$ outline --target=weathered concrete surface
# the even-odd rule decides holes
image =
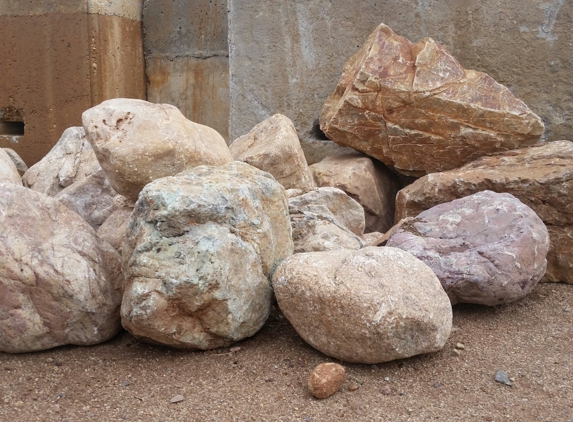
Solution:
[[[186,117],[198,123],[213,127],[229,142],[228,122],[229,118],[229,60],[228,45],[227,0],[196,0],[190,1],[176,0],[145,0],[143,7],[144,43],[146,65],[148,101],[173,104],[179,108]]]
[[[0,146],[14,149],[30,167],[39,161],[55,144],[66,128],[80,125],[82,111],[108,98],[123,97],[145,98],[145,80],[140,16],[141,6],[137,0],[105,1],[70,0],[58,2],[43,0],[38,2],[30,1],[1,0],[0,5],[0,57],[11,57],[11,60],[0,60],[0,122],[4,119],[24,123],[24,135],[3,132],[0,124]]]
[[[573,131],[573,76],[570,71],[573,66],[573,33],[570,29],[573,18],[573,2],[558,0],[541,3],[533,0],[470,0],[462,2],[454,0],[364,0],[358,8],[355,3],[341,0],[324,1],[286,2],[278,0],[254,0],[249,2],[229,0],[230,18],[229,40],[231,83],[230,135],[233,139],[246,133],[256,124],[276,113],[284,114],[292,120],[298,131],[310,164],[319,161],[325,152],[309,143],[325,146],[314,129],[323,103],[336,85],[344,64],[379,23],[385,23],[403,36],[415,42],[429,36],[446,47],[465,68],[483,71],[508,88],[542,118],[546,126],[545,138],[551,140],[567,138]]]

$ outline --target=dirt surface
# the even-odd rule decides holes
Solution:
[[[540,283],[528,297],[513,304],[492,308],[470,305],[455,305],[454,310],[454,329],[446,346],[441,352],[378,365],[345,364],[347,378],[341,390],[328,399],[318,400],[310,396],[306,384],[310,373],[316,365],[332,360],[305,344],[282,315],[275,311],[266,325],[257,335],[230,348],[201,352],[187,352],[156,347],[138,342],[125,331],[109,342],[93,347],[62,347],[44,352],[16,355],[0,354],[0,421],[7,421],[261,421],[506,421],[573,421],[573,285]],[[514,382],[512,387],[494,382],[495,373],[502,368]],[[348,386],[360,387],[350,392]],[[173,398],[183,400],[171,404]]]

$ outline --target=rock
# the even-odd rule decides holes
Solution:
[[[573,141],[555,141],[481,158],[458,169],[440,173],[429,174],[399,192],[396,201],[396,220],[415,215],[433,206],[485,190],[510,193],[536,212],[547,227],[550,237],[550,249],[547,257],[548,265],[543,281],[562,281],[573,284],[573,209],[570,204],[573,193]]]
[[[184,400],[184,396],[180,395],[176,395],[170,399],[170,403],[176,403],[180,402]]]
[[[82,180],[100,168],[99,164],[91,146],[86,137],[83,128],[79,127],[72,127],[65,130],[60,139],[48,154],[40,161],[34,165],[24,174],[23,179],[25,185],[34,190],[49,196],[53,196],[76,181]]]
[[[75,212],[91,225],[94,230],[98,230],[99,228],[115,210],[113,199],[117,194],[113,189],[110,184],[103,169],[99,168],[98,170],[81,180],[75,182],[54,196],[54,198],[58,200],[71,210]]]
[[[385,234],[378,232],[370,232],[372,233],[367,233],[362,235],[362,240],[365,247],[368,246],[377,246],[381,245],[381,243],[385,241]]]
[[[496,382],[504,384],[510,386],[512,386],[512,384],[506,372],[502,370],[499,370],[495,375],[494,379],[495,381]]]
[[[346,372],[343,366],[335,363],[323,363],[314,368],[308,380],[308,388],[313,396],[320,399],[324,399],[333,395],[342,385],[345,379]]]
[[[8,154],[4,150],[0,148],[0,183],[10,183],[18,185],[22,185],[22,180],[18,171],[12,160]]]
[[[361,237],[364,227],[364,211],[359,204],[339,189],[326,187],[315,189],[297,196],[291,196],[296,193],[291,190],[287,192],[289,206],[289,210],[295,253],[322,251],[340,249],[359,249],[364,246]]]
[[[143,189],[128,224],[127,237],[123,247],[123,270],[127,281],[121,312],[123,326],[135,336],[149,342],[187,349],[208,349],[226,346],[256,333],[267,319],[271,308],[272,292],[269,279],[276,266],[293,251],[285,189],[270,175],[241,162],[232,162],[222,166],[199,166],[174,176],[155,180]]]
[[[271,174],[287,189],[309,189],[314,187],[312,175],[308,167],[295,127],[289,118],[280,114],[276,114],[257,125],[248,133],[236,139],[230,146],[230,150],[235,160],[242,161]]]
[[[388,26],[380,24],[355,55],[348,60],[336,89],[325,102],[320,117],[321,128],[328,137],[338,143],[361,151],[406,174],[420,175],[457,168],[481,156],[534,144],[539,140],[544,130],[543,122],[521,101],[515,98],[508,89],[486,74],[471,70],[464,70],[445,48],[429,37],[414,45],[406,39],[395,34]]]
[[[435,272],[453,304],[460,302],[481,304],[492,306],[517,300],[528,294],[545,273],[547,262],[546,258],[549,246],[549,237],[546,227],[534,211],[510,194],[485,191],[436,206],[404,222],[389,238],[387,245],[408,251],[428,265]]]
[[[336,220],[339,225],[344,227],[353,233],[358,236],[362,236],[365,229],[365,220],[364,211],[360,204],[353,199],[340,189],[331,187],[319,187],[297,195],[289,196],[291,191],[287,192],[290,213],[298,213],[309,212],[318,214],[323,213],[330,213]]]
[[[384,232],[393,225],[394,217],[395,197],[399,187],[398,182],[389,170],[380,165],[375,165],[372,159],[361,154],[346,154],[328,157],[319,163],[310,166],[311,171],[318,186],[331,186],[341,189],[364,207],[366,223],[365,232],[371,232],[377,231]]]
[[[213,129],[187,120],[176,107],[165,104],[154,104],[141,100],[120,98],[105,101],[99,105],[85,111],[82,115],[82,122],[89,140],[102,167],[106,173],[113,188],[119,193],[134,201],[143,187],[148,183],[158,178],[175,175],[187,169],[200,165],[221,165],[233,160],[230,152],[223,138]]]
[[[14,353],[37,351],[67,344],[90,345],[102,342],[114,336],[121,329],[119,311],[122,293],[122,279],[119,254],[109,245],[98,238],[92,228],[78,216],[56,200],[24,187],[11,184],[0,184],[0,298],[0,351]]]
[[[349,362],[373,364],[441,350],[446,342],[452,325],[452,310],[448,298],[432,270],[412,255],[399,249],[386,247],[370,247],[359,250],[341,250],[296,254],[286,259],[277,269],[273,277],[273,286],[279,307],[301,337],[308,343],[326,355]]]
[[[123,247],[123,243],[126,237],[128,221],[133,211],[133,207],[123,206],[121,208],[117,208],[105,221],[97,230],[97,235],[102,239],[108,242],[116,250],[122,255]]]
[[[20,176],[23,176],[28,169],[28,167],[21,157],[13,149],[7,148],[2,148],[8,155],[16,167],[17,170]]]
[[[360,387],[361,386],[357,383],[353,381],[352,380],[349,384],[347,389],[351,392],[354,391],[358,390]]]

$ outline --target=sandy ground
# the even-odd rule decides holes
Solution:
[[[281,314],[275,311],[265,327],[255,336],[230,348],[203,352],[187,352],[155,347],[138,342],[125,331],[109,342],[93,347],[63,347],[44,352],[18,355],[0,354],[0,421],[7,421],[322,421],[573,421],[573,285],[541,284],[524,300],[508,305],[491,308],[469,305],[454,306],[454,331],[442,352],[376,365],[345,364],[347,379],[340,391],[326,400],[315,399],[309,394],[306,386],[309,374],[316,365],[332,360],[304,343]],[[514,380],[512,387],[494,382],[494,375],[501,368]],[[352,382],[359,386],[358,390],[348,391]],[[171,399],[179,395],[184,399],[172,404]]]

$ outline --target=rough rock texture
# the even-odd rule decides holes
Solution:
[[[549,247],[549,234],[544,224],[534,211],[510,194],[485,191],[436,206],[409,220],[404,220],[388,239],[387,245],[408,251],[428,265],[436,274],[453,304],[460,302],[481,304],[493,306],[520,299],[529,293],[543,276],[547,266],[546,258]]]
[[[113,200],[117,194],[113,189],[110,184],[103,169],[99,168],[98,170],[82,180],[75,182],[54,196],[54,198],[58,200],[71,210],[78,214],[96,230],[100,227],[113,212],[115,208]]]
[[[111,246],[98,238],[92,228],[78,216],[56,200],[21,186],[0,183],[0,351],[16,353],[42,350],[66,344],[89,345],[104,341],[115,335],[121,328],[119,311],[122,292],[122,279],[119,256]]]
[[[2,148],[9,156],[16,167],[17,170],[21,177],[22,176],[23,176],[28,169],[28,167],[24,161],[22,159],[13,149],[7,148]]]
[[[108,177],[113,188],[119,193],[134,201],[143,187],[148,183],[158,178],[174,175],[187,169],[200,165],[220,165],[232,161],[232,156],[223,138],[214,129],[188,121],[176,107],[165,104],[153,104],[142,100],[126,99],[112,99],[104,102],[82,113],[83,126],[101,165]]]
[[[364,211],[360,204],[340,189],[332,187],[321,187],[305,192],[301,192],[297,195],[290,195],[292,190],[287,191],[289,207],[290,213],[315,212],[319,213],[326,210],[331,213],[339,224],[359,236],[363,235],[365,228],[365,220]]]
[[[419,175],[456,168],[481,156],[533,144],[539,140],[544,130],[543,122],[524,103],[513,96],[510,91],[485,73],[464,69],[445,48],[428,37],[414,45],[406,39],[395,34],[388,26],[380,24],[356,54],[349,59],[334,93],[328,97],[320,114],[321,129],[329,138],[342,145],[352,147],[380,160],[406,174]]]
[[[102,239],[106,241],[122,255],[123,249],[123,243],[126,237],[127,231],[127,225],[130,217],[133,211],[133,207],[123,206],[114,211],[97,230],[97,235]]]
[[[19,185],[22,185],[22,180],[18,171],[15,165],[10,157],[7,152],[0,148],[0,183],[11,183]]]
[[[329,397],[339,390],[344,381],[346,373],[344,367],[335,363],[323,363],[314,368],[308,380],[308,388],[313,396],[320,399],[324,399]]]
[[[295,128],[289,118],[280,114],[276,114],[257,125],[249,133],[236,139],[229,147],[235,160],[242,161],[269,173],[287,189],[308,189],[314,186],[312,174],[309,169]]]
[[[254,334],[265,323],[270,310],[272,294],[269,278],[278,264],[293,252],[285,189],[268,174],[241,162],[233,162],[222,166],[200,166],[177,175],[156,180],[144,188],[128,224],[128,233],[123,252],[123,269],[126,279],[126,291],[122,305],[122,324],[132,334],[147,341],[186,349],[207,349],[225,346]]]
[[[273,286],[280,309],[305,341],[327,355],[350,362],[373,364],[440,350],[446,343],[452,324],[452,309],[448,298],[435,275],[430,268],[412,255],[399,249],[386,247],[369,247],[357,251],[343,250],[296,254],[285,260],[277,269],[273,277]]]
[[[573,194],[573,141],[555,141],[481,158],[458,169],[446,172],[430,174],[418,180],[398,193],[396,203],[396,219],[417,215],[422,211],[444,202],[451,201],[484,190],[510,193],[534,210],[546,225],[550,235],[551,243],[547,259],[548,265],[546,274],[542,281],[562,281],[573,284],[573,209],[571,205]]]
[[[362,236],[364,229],[364,212],[361,206],[341,190],[336,188],[325,187],[306,192],[291,190],[287,191],[294,249],[295,253],[323,251],[339,249],[359,249],[363,247]]]
[[[370,232],[377,231],[384,232],[392,226],[394,219],[395,195],[399,188],[398,181],[390,171],[380,165],[375,165],[371,158],[358,154],[343,154],[343,155],[327,157],[320,162],[310,166],[311,171],[318,186],[331,186],[341,189],[363,206],[365,214],[366,224],[365,231]]]
[[[23,179],[25,185],[34,190],[49,196],[53,196],[76,181],[82,180],[100,168],[100,166],[82,127],[72,127],[66,129],[57,143],[44,158],[33,166],[24,174]]]

